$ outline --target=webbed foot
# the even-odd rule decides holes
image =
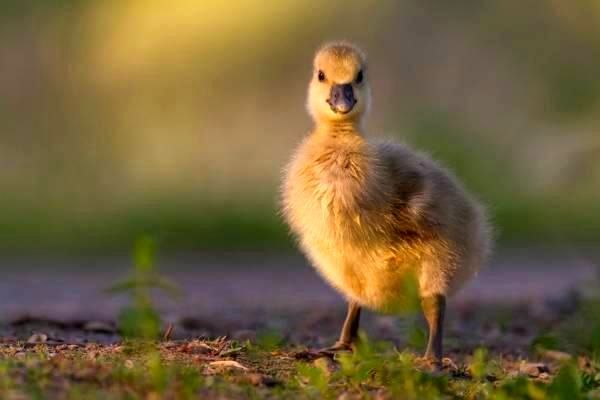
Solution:
[[[352,344],[350,343],[338,341],[333,345],[322,349],[318,349],[318,353],[332,355],[341,352],[351,352],[353,351]]]

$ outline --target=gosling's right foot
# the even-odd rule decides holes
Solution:
[[[333,354],[341,352],[352,352],[353,350],[352,345],[351,343],[343,342],[338,341],[332,346],[318,350],[318,353],[327,354]]]

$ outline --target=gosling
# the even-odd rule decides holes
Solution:
[[[407,280],[413,278],[429,331],[425,359],[439,366],[443,352],[443,324],[447,298],[477,273],[488,255],[491,243],[490,229],[482,206],[469,195],[453,175],[428,157],[400,144],[389,142],[368,142],[364,136],[363,122],[370,105],[370,90],[365,56],[356,46],[346,43],[331,43],[319,49],[313,61],[314,68],[308,91],[307,109],[314,122],[314,129],[299,145],[285,170],[282,188],[282,215],[298,240],[299,246],[323,278],[348,300],[348,311],[339,339],[328,351],[350,350],[357,337],[361,308],[365,307],[382,312],[397,312],[408,299]]]

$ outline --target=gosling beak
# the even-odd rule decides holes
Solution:
[[[335,113],[345,114],[350,112],[353,108],[357,101],[354,96],[352,84],[345,84],[339,85],[335,84],[331,88],[330,96],[327,102],[330,106],[331,110]]]

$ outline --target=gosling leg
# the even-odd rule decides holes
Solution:
[[[441,363],[443,352],[443,327],[446,304],[445,296],[439,294],[422,298],[421,303],[424,315],[429,327],[429,332],[427,348],[425,354],[425,358],[430,360],[437,364]]]
[[[356,302],[350,301],[348,304],[348,309],[346,318],[341,331],[340,337],[334,345],[325,349],[321,350],[321,352],[351,351],[351,346],[356,340],[358,336],[359,322],[360,318],[361,308]]]

